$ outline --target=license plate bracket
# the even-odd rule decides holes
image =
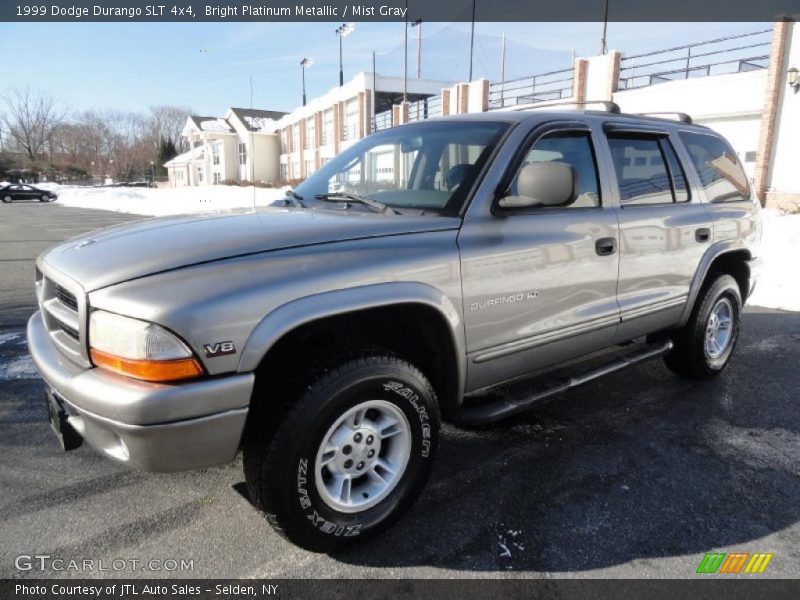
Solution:
[[[46,390],[46,401],[50,425],[58,440],[62,448],[65,452],[77,449],[82,445],[83,439],[68,421],[68,415],[62,404],[52,390]]]

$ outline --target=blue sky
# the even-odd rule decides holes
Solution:
[[[338,45],[334,30],[336,23],[223,23],[76,23],[0,24],[0,54],[3,58],[2,90],[28,84],[55,94],[68,110],[102,109],[143,110],[154,104],[186,105],[203,115],[220,115],[230,106],[250,106],[250,76],[253,80],[254,107],[289,111],[299,103],[301,93],[299,60],[305,56],[315,58],[315,63],[307,72],[307,92],[311,98],[338,84]],[[522,76],[569,66],[572,49],[579,57],[597,53],[601,28],[599,23],[480,23],[476,25],[475,75],[498,78],[500,37],[505,32],[508,40],[507,77]],[[632,53],[678,45],[767,27],[760,23],[609,23],[609,47]],[[403,23],[357,23],[355,32],[344,40],[345,79],[359,71],[371,70],[371,51],[377,52],[378,73],[402,76]],[[468,76],[469,23],[424,23],[423,28],[423,76],[463,80]],[[416,31],[409,30],[409,75],[413,77],[416,61]]]

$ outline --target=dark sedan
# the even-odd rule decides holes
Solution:
[[[50,202],[58,198],[55,193],[45,190],[39,189],[29,185],[21,184],[11,184],[0,189],[0,198],[5,203],[9,203],[15,200],[37,200],[43,202]]]

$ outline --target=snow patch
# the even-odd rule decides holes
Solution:
[[[34,379],[38,379],[39,376],[32,359],[28,354],[24,356],[14,359],[9,362],[0,364],[0,380]]]
[[[219,118],[211,120],[206,120],[201,122],[200,126],[203,131],[214,132],[230,132],[231,129],[228,123],[224,119]]]
[[[66,206],[86,208],[153,216],[159,216],[227,210],[260,206],[266,206],[283,197],[288,187],[274,189],[218,185],[214,186],[190,186],[174,188],[81,187],[62,186],[55,184],[43,184],[41,188],[55,191],[59,198],[53,203]]]
[[[797,274],[797,258],[800,254],[800,214],[782,214],[774,209],[766,209],[762,211],[763,233],[759,255],[763,260],[763,270],[757,282],[753,295],[746,302],[751,305],[790,311],[800,311],[800,278]]]
[[[0,347],[8,343],[13,341],[17,341],[17,345],[20,345],[25,342],[22,339],[22,332],[12,332],[8,333],[4,333],[0,334]]]

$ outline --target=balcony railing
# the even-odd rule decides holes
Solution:
[[[538,74],[490,84],[489,95],[489,110],[520,104],[527,104],[557,100],[569,98],[572,96],[573,79],[573,68]]]
[[[619,90],[635,89],[668,81],[713,75],[765,69],[769,62],[771,28],[748,33],[634,55],[622,57],[620,67]]]
[[[388,110],[383,112],[375,114],[373,125],[373,131],[379,131],[390,128],[392,125],[392,110]]]

